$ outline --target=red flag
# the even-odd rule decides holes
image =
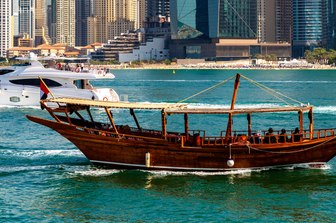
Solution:
[[[40,100],[46,99],[49,93],[50,93],[49,89],[44,82],[45,81],[40,80]]]

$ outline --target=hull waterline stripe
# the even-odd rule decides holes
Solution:
[[[272,168],[277,168],[293,166],[298,165],[324,165],[327,163],[325,162],[318,162],[304,163],[288,164],[284,165],[268,166],[261,167],[241,168],[199,168],[181,167],[161,166],[150,166],[150,168],[146,167],[146,165],[136,164],[121,163],[117,162],[112,162],[95,160],[91,160],[89,161],[93,163],[106,164],[115,165],[129,167],[136,167],[146,169],[154,168],[159,169],[163,169],[180,170],[199,171],[224,171],[243,170],[251,170],[255,169]]]

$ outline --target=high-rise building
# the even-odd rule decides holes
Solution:
[[[293,0],[293,27],[292,52],[292,56],[296,58],[299,57],[303,57],[306,50],[312,50],[317,47],[327,47],[328,27],[328,10],[327,5],[328,5],[326,0]]]
[[[49,36],[48,35],[48,29],[46,15],[46,5],[45,0],[35,0],[36,2],[35,7],[36,5],[35,12],[35,45],[39,45],[44,43],[49,44],[50,44],[51,41]]]
[[[146,17],[150,17],[161,16],[169,17],[170,15],[170,0],[147,0],[147,13]]]
[[[19,35],[19,1],[11,0],[12,4],[12,15],[14,19],[14,34],[12,35]]]
[[[97,42],[97,17],[88,17],[87,22],[87,40],[88,44],[91,44]]]
[[[34,39],[35,37],[35,0],[19,0],[19,24],[18,29],[19,31],[19,35],[29,35],[30,38]]]
[[[246,59],[251,58],[257,54],[265,55],[274,54],[280,58],[290,58],[290,43],[282,44],[275,43],[276,36],[275,23],[275,19],[267,18],[269,16],[274,16],[266,10],[272,9],[275,13],[275,0],[179,0],[170,0],[171,29],[170,56],[178,58],[193,58],[197,59],[202,58],[210,60]],[[269,38],[271,43],[259,43],[268,41]],[[258,42],[258,38],[262,41]]]
[[[276,18],[275,14],[276,10],[276,0],[258,0],[258,41],[261,42],[275,42],[276,40]]]
[[[97,38],[96,38],[98,42],[106,42],[114,37],[126,32],[130,30],[135,30],[142,27],[144,23],[146,14],[146,4],[145,0],[96,0],[93,9],[93,15],[97,20]]]
[[[243,38],[250,39],[257,38],[257,0],[220,0],[218,7],[218,32],[217,36],[223,38]],[[209,1],[209,3],[213,4],[217,1]],[[214,37],[213,33],[211,36]],[[217,27],[214,28],[217,29]]]
[[[1,0],[0,3],[0,15],[1,13],[0,20],[0,57],[6,57],[7,55],[7,51],[11,46],[12,48],[13,34],[13,18],[11,15],[12,8],[11,5],[11,0]]]
[[[96,32],[96,36],[94,39],[99,42],[104,43],[102,42],[107,42],[108,38],[107,33],[108,33],[107,24],[111,19],[111,4],[112,0],[96,0],[93,9],[93,17],[94,15],[96,21],[94,24],[98,26],[95,28]]]
[[[328,19],[328,44],[327,44],[329,49],[336,49],[336,0],[328,0],[328,10],[329,14]]]
[[[257,38],[257,0],[219,0],[215,1],[205,0],[171,0],[171,9],[170,7],[171,18],[172,38],[175,39],[206,38],[232,38],[253,39]]]
[[[147,4],[145,28],[145,39],[148,40],[152,39],[156,37],[162,37],[166,39],[170,39],[170,1],[168,0],[147,0]]]
[[[276,0],[276,14],[275,12],[276,18],[275,22],[276,32],[276,41],[279,42],[284,42],[291,43],[292,35],[292,25],[293,21],[292,8],[292,1],[294,0]]]
[[[292,18],[292,0],[258,0],[258,41],[261,42],[287,42],[287,43],[291,42]]]
[[[56,34],[56,0],[51,0],[49,5],[47,7],[47,18],[48,32],[48,36],[50,37],[52,45],[53,43],[54,45],[57,41]]]
[[[56,0],[56,42],[58,43],[62,43],[66,44],[70,46],[75,46],[75,0]]]
[[[85,46],[89,44],[88,39],[87,41],[88,31],[88,19],[91,15],[92,13],[91,9],[92,9],[91,5],[92,1],[90,0],[76,0],[76,36],[75,40],[76,46]]]

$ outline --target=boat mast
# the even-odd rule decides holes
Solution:
[[[241,74],[237,73],[234,85],[234,90],[231,103],[231,108],[230,108],[233,112],[235,104],[238,91],[238,90],[240,83],[240,75]],[[229,113],[228,120],[226,135],[226,139],[227,138],[232,136],[232,113]]]

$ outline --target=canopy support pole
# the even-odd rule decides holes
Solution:
[[[114,130],[117,135],[119,134],[114,122],[114,120],[112,116],[111,111],[107,109],[109,108],[105,107],[105,110],[107,114],[111,124],[112,125]]]
[[[131,107],[130,112],[133,117],[138,129],[141,130],[140,124],[139,123],[135,114],[134,109],[133,110]]]
[[[161,118],[162,116],[162,136],[166,141],[167,137],[167,131],[166,126],[167,122],[166,117],[166,113],[164,109],[163,108],[161,114],[162,114]]]
[[[188,132],[189,134],[188,118],[188,113],[184,113],[184,117],[185,131],[186,139],[187,141],[189,137],[187,136],[189,136]]]
[[[303,113],[301,109],[299,112],[300,129],[300,134],[304,133],[303,132]]]
[[[309,129],[310,135],[310,139],[313,139],[314,133],[313,135],[314,127],[313,112],[313,108],[312,106],[309,110],[308,115],[310,122]]]
[[[94,126],[95,124],[95,123],[92,115],[90,111],[90,107],[88,107],[90,106],[86,107],[86,109],[89,115],[91,121]]]
[[[248,136],[251,136],[252,126],[251,114],[249,113],[247,114],[248,126]]]

